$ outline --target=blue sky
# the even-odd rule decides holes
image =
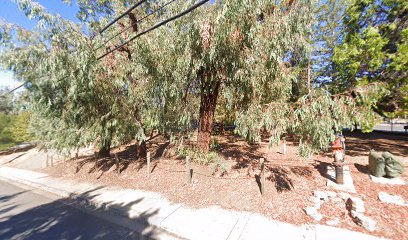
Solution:
[[[32,29],[36,25],[36,21],[28,19],[18,8],[18,6],[11,0],[1,0],[0,11],[0,18],[8,22],[16,24],[21,26],[27,29]],[[36,1],[46,8],[48,12],[55,14],[59,14],[63,17],[71,20],[78,21],[75,16],[77,12],[78,8],[77,8],[74,0],[71,7],[61,1],[63,0],[38,0]],[[0,88],[8,87],[11,88],[18,86],[20,83],[14,79],[12,72],[4,71],[0,71]]]

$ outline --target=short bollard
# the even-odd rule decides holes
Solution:
[[[286,155],[286,138],[283,138],[283,155]]]
[[[260,176],[261,190],[261,194],[264,195],[265,191],[265,180],[264,165],[264,158],[260,158],[261,170]]]
[[[186,164],[187,180],[190,185],[192,182],[192,172],[190,166],[190,156],[186,156]]]
[[[148,151],[146,156],[147,162],[147,172],[148,178],[150,175],[150,171],[151,173],[150,166],[150,151]]]
[[[335,169],[335,176],[336,180],[335,178],[337,184],[344,184],[344,177],[343,179],[344,174],[342,173],[344,173],[343,164],[339,163],[334,163]]]
[[[98,159],[98,152],[94,152],[95,164],[95,169],[97,169]]]
[[[116,168],[118,174],[119,173],[120,173],[119,159],[117,155],[117,153],[115,153]]]

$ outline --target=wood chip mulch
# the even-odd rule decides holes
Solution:
[[[171,155],[172,146],[162,137],[156,137],[147,145],[152,154],[152,173],[147,177],[146,159],[134,159],[134,146],[128,145],[113,150],[121,159],[120,163],[121,173],[117,173],[114,158],[99,159],[96,169],[94,158],[83,157],[78,159],[72,159],[43,171],[53,176],[110,186],[117,186],[161,193],[171,201],[184,204],[194,208],[200,208],[216,205],[226,209],[259,213],[273,219],[296,224],[317,223],[303,211],[305,207],[313,205],[310,198],[315,190],[333,190],[326,187],[325,167],[333,161],[329,153],[319,154],[308,160],[299,157],[297,143],[288,141],[286,155],[282,155],[282,146],[276,147],[267,152],[266,141],[257,145],[250,145],[236,138],[217,136],[221,148],[219,152],[226,160],[230,168],[226,175],[212,174],[211,167],[193,164],[193,184],[187,184],[187,176],[183,160]],[[366,215],[377,221],[377,229],[373,232],[369,232],[354,223],[346,209],[343,201],[328,201],[322,204],[319,212],[325,217],[318,223],[322,224],[334,219],[339,219],[339,227],[392,239],[404,239],[408,230],[408,208],[380,202],[377,193],[381,191],[402,196],[408,202],[408,186],[384,185],[372,182],[367,174],[367,154],[370,149],[387,150],[400,157],[408,166],[408,137],[373,133],[369,135],[359,134],[349,134],[346,138],[347,153],[346,160],[350,167],[357,194],[351,194],[363,199],[366,207]],[[266,158],[266,192],[262,197],[259,185],[259,157]],[[408,176],[402,176],[408,183]]]

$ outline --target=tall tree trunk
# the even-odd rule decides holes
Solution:
[[[209,152],[210,145],[211,141],[211,134],[213,126],[214,120],[214,115],[219,91],[221,82],[219,81],[209,82],[203,81],[201,90],[200,111],[199,118],[200,120],[198,129],[197,146],[202,152],[207,153]]]

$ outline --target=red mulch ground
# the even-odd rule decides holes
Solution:
[[[199,208],[214,205],[229,209],[256,212],[278,220],[298,224],[309,223],[315,221],[305,214],[303,208],[313,205],[309,199],[314,190],[331,190],[326,187],[326,179],[324,175],[324,168],[333,161],[329,153],[314,156],[312,160],[304,160],[298,156],[296,144],[288,141],[287,154],[283,156],[281,147],[275,147],[267,154],[266,141],[256,145],[250,145],[232,135],[215,136],[221,147],[219,152],[229,162],[230,168],[227,174],[221,177],[212,175],[210,167],[192,164],[194,170],[192,186],[187,183],[183,160],[174,156],[174,147],[162,136],[156,136],[148,142],[148,147],[152,154],[152,172],[148,178],[145,159],[134,159],[136,149],[134,145],[123,146],[111,152],[117,153],[121,160],[120,164],[121,174],[117,173],[114,159],[100,159],[96,169],[94,159],[85,157],[77,159],[71,159],[52,168],[44,169],[49,174],[55,176],[107,185],[113,185],[150,191],[159,192],[174,202],[183,203],[191,207]],[[379,191],[384,191],[390,194],[398,194],[408,201],[408,186],[392,186],[373,183],[369,178],[367,174],[368,151],[372,148],[383,151],[387,150],[400,157],[404,161],[404,165],[408,166],[408,137],[374,133],[366,134],[354,133],[348,135],[346,140],[347,150],[346,161],[349,163],[357,193],[352,195],[361,197],[365,202],[366,214],[377,221],[377,230],[371,233],[356,225],[352,220],[345,208],[344,202],[329,201],[324,203],[319,211],[325,216],[320,223],[324,223],[335,218],[341,219],[338,227],[347,228],[353,230],[393,239],[403,239],[408,231],[408,208],[394,205],[381,203],[377,197]],[[267,177],[266,194],[261,196],[258,184],[259,162],[259,157],[266,157]],[[402,177],[408,182],[407,174]]]

